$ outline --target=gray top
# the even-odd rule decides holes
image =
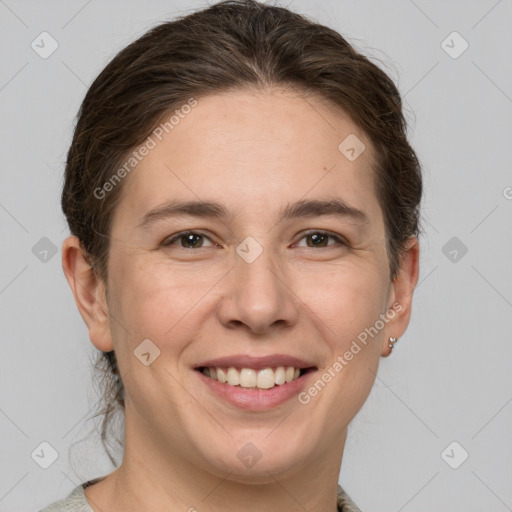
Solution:
[[[57,501],[38,512],[93,512],[93,510],[89,504],[85,496],[84,491],[85,488],[103,479],[103,477],[90,481],[86,482],[74,488],[73,490],[65,499]],[[338,512],[361,512],[360,510],[349,497],[339,484],[337,500]]]
[[[85,488],[104,479],[106,477],[100,477],[83,483],[74,488],[70,494],[65,498],[51,504],[38,512],[94,512],[87,500],[84,493]]]

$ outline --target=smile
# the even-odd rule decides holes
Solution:
[[[194,372],[212,396],[239,409],[258,411],[269,409],[283,404],[299,394],[318,369],[312,360],[306,360],[290,354],[269,354],[256,356],[242,353],[200,361],[193,368]]]
[[[200,367],[199,370],[206,376],[221,383],[231,386],[249,389],[270,389],[276,386],[280,386],[298,379],[309,370],[306,368],[298,368],[291,366],[280,366],[273,368],[267,368],[259,369],[230,367],[226,368],[218,367]]]

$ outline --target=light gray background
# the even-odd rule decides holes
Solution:
[[[291,1],[286,5],[340,31],[362,51],[383,61],[405,97],[411,140],[423,164],[425,191],[420,281],[415,294],[411,324],[390,358],[382,360],[374,390],[351,427],[339,480],[363,511],[503,512],[512,510],[512,342],[510,334],[512,325],[512,143],[512,5],[510,0],[454,1]],[[93,422],[84,423],[95,398],[90,378],[93,349],[61,268],[61,242],[68,233],[59,203],[64,161],[76,113],[89,84],[118,50],[159,22],[190,12],[205,3],[176,1],[30,1],[0,0],[0,118],[2,134],[0,204],[2,240],[0,286],[2,345],[0,384],[0,510],[34,510],[66,495],[77,483],[112,471],[95,438],[86,439]],[[60,457],[47,469],[42,469],[30,456],[43,440],[53,445]],[[48,59],[42,59],[30,46],[42,31],[48,31],[60,46]],[[446,53],[440,43],[455,30],[469,43],[469,48],[455,60]],[[31,249],[44,236],[57,246],[57,253],[42,262]],[[467,253],[453,262],[442,249],[455,236],[467,247]],[[440,455],[453,440],[462,446],[448,452],[453,465],[465,449],[470,457],[457,469],[452,469]],[[447,42],[457,50],[461,41]]]

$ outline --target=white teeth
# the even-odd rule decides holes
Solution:
[[[227,378],[226,374],[223,370],[222,368],[216,368],[217,380],[222,383],[226,383],[227,382]],[[211,374],[209,376],[213,378]]]
[[[228,367],[227,378],[227,383],[230,385],[235,386],[240,384],[240,375],[238,371],[234,367],[230,367],[229,369]]]
[[[277,385],[281,385],[285,383],[286,381],[286,376],[285,378],[286,373],[284,367],[278,367],[275,372],[275,384]]]
[[[243,368],[240,373],[240,377],[239,382],[241,387],[249,388],[250,387],[255,387],[257,383],[257,378],[255,370],[251,369]]]
[[[275,376],[274,371],[270,368],[265,368],[267,369],[262,369],[258,372],[257,377],[257,387],[263,389],[269,389],[275,386]]]
[[[277,385],[279,386],[297,379],[300,377],[300,369],[290,366],[286,367],[280,366],[274,369],[272,368],[266,368],[258,370],[247,368],[243,368],[239,371],[236,367],[231,367],[225,369],[218,367],[205,368],[201,371],[207,376],[222,383],[225,383],[232,386],[238,386],[246,388],[251,388],[270,389]]]

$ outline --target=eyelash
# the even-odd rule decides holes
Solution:
[[[175,241],[179,240],[187,235],[199,235],[204,237],[208,239],[213,244],[218,245],[213,242],[208,236],[200,232],[194,231],[184,231],[164,240],[161,245],[164,247],[171,247]],[[314,230],[303,234],[299,241],[311,235],[318,234],[326,236],[335,240],[339,246],[344,246],[349,247],[348,242],[341,237],[332,233],[326,231],[318,230]],[[193,250],[193,248],[179,247],[179,249],[189,250]],[[326,247],[321,248],[333,247],[331,244]],[[204,249],[204,247],[200,247],[199,249]],[[315,248],[313,247],[307,247],[310,248]]]

